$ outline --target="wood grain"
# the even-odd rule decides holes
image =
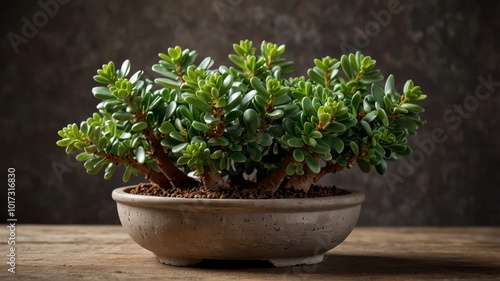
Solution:
[[[327,254],[324,262],[319,265],[284,268],[273,268],[264,262],[256,261],[205,261],[196,268],[184,268],[167,266],[159,263],[153,254],[135,244],[120,226],[73,225],[69,226],[39,225],[20,225],[17,229],[16,243],[17,253],[16,274],[7,272],[8,265],[2,260],[0,280],[190,280],[366,280],[398,280],[459,279],[472,280],[485,279],[496,280],[500,279],[500,228],[469,227],[465,228],[356,228],[345,242]],[[0,237],[8,237],[8,230],[4,227],[0,232]],[[8,246],[5,239],[1,243],[4,254]],[[7,260],[6,255],[2,254],[3,259]]]

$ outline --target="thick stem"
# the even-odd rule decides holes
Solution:
[[[159,140],[155,137],[153,132],[149,129],[145,129],[143,132],[147,139],[150,145],[151,156],[156,160],[159,169],[166,177],[174,187],[188,188],[191,187],[198,186],[198,182],[192,178],[189,177],[170,161],[167,154],[164,150]]]
[[[259,183],[258,188],[263,191],[270,192],[274,193],[280,186],[283,181],[286,177],[287,176],[286,169],[289,163],[290,163],[294,160],[293,159],[289,152],[274,172],[270,174]]]
[[[112,161],[112,162],[126,164],[136,169],[141,173],[145,175],[145,178],[163,188],[170,187],[170,182],[165,176],[165,175],[152,169],[151,167],[141,164],[134,160],[127,157],[121,157],[110,154],[107,154],[103,152],[95,152],[94,155],[102,156]]]
[[[200,179],[201,179],[203,184],[206,189],[214,191],[217,191],[221,189],[227,189],[229,186],[227,182],[224,179],[221,174],[217,173],[213,173],[210,169],[205,169],[204,174],[200,175]]]
[[[356,160],[356,156],[351,156],[347,161],[347,166],[342,166],[335,162],[331,161],[327,162],[326,166],[322,168],[318,174],[315,174],[308,169],[306,169],[304,175],[300,176],[301,175],[295,175],[290,178],[286,183],[285,188],[292,188],[298,190],[302,190],[307,192],[313,184],[317,182],[324,176],[331,173],[333,174],[338,172],[346,168],[352,168],[352,163]]]
[[[347,163],[345,167],[341,165],[337,162],[334,163],[333,160],[327,162],[327,165],[321,169],[321,171],[317,174],[315,176],[313,180],[313,183],[318,182],[321,178],[327,174],[331,173],[333,174],[343,170],[343,169],[348,168],[350,169],[352,167],[352,163],[358,158],[355,156],[351,156],[351,157],[347,159]]]
[[[313,183],[314,185],[316,175],[307,168],[306,167],[305,173],[302,175],[295,175],[290,178],[286,183],[284,187],[288,189],[302,190],[303,191],[308,192]]]

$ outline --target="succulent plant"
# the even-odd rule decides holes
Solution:
[[[411,80],[406,82],[401,94],[396,91],[393,76],[389,75],[383,88],[376,83],[384,80],[373,59],[360,53],[344,55],[339,59],[328,57],[314,60],[314,66],[307,71],[307,77],[286,77],[292,70],[293,62],[282,58],[286,46],[262,41],[259,55],[251,41],[245,40],[233,45],[235,53],[228,56],[235,65],[212,68],[214,61],[207,57],[196,65],[197,53],[181,47],[169,48],[167,54],[159,53],[160,62],[152,66],[152,70],[163,77],[154,80],[142,79],[143,70],[130,75],[130,63],[127,59],[118,70],[112,61],[98,70],[94,80],[104,85],[92,88],[92,94],[101,101],[97,106],[98,112],[79,124],[71,124],[59,131],[60,140],[56,144],[66,148],[67,154],[79,152],[75,159],[83,162],[88,174],[97,174],[104,168],[104,178],[109,180],[120,165],[125,167],[122,177],[124,182],[140,172],[149,180],[164,188],[190,188],[200,186],[213,190],[224,189],[231,185],[241,186],[252,174],[260,190],[273,193],[280,188],[293,188],[306,191],[325,174],[338,172],[355,164],[364,172],[369,172],[373,165],[380,175],[387,170],[386,162],[411,153],[407,140],[425,123],[418,115],[425,110],[418,103],[427,97]]]

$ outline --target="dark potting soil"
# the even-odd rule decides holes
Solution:
[[[255,187],[244,187],[246,188],[231,187],[225,190],[213,191],[205,189],[202,187],[187,189],[176,188],[164,189],[154,184],[146,183],[141,183],[129,193],[134,194],[167,197],[190,198],[224,199],[274,199],[297,198],[311,198],[335,196],[349,194],[349,191],[335,187],[312,186],[308,192],[290,189],[279,189],[273,194],[262,192]]]

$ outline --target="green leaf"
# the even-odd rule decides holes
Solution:
[[[143,74],[144,72],[140,70],[141,71],[138,71],[131,76],[129,80],[130,83],[135,84],[140,78]]]
[[[324,141],[322,139],[318,139],[316,145],[314,146],[309,147],[309,148],[311,151],[321,155],[328,153],[330,153],[331,149],[329,145]]]
[[[367,121],[363,120],[361,120],[360,123],[362,127],[365,131],[368,136],[371,137],[373,136],[373,132],[370,125]]]
[[[233,151],[240,151],[242,150],[242,146],[232,143],[229,143],[229,148]]]
[[[226,146],[230,143],[229,142],[226,138],[222,137],[220,138],[211,138],[206,142],[211,146]]]
[[[424,108],[416,104],[409,103],[405,103],[400,106],[412,112],[419,113],[424,112],[425,110]]]
[[[231,54],[228,56],[230,60],[242,69],[245,69],[245,64],[243,59],[239,56],[234,54]]]
[[[362,52],[357,51],[356,54],[349,54],[348,58],[351,66],[356,72],[359,71],[360,67],[360,64],[358,63],[361,53]],[[357,60],[356,61],[356,56],[359,59]]]
[[[309,69],[307,72],[307,73],[311,80],[321,85],[324,85],[325,81],[325,78],[317,73],[317,72],[312,69]]]
[[[366,75],[362,76],[359,81],[364,84],[371,84],[376,83],[383,80],[383,75],[379,73],[374,73],[376,74]]]
[[[68,149],[71,145],[72,149],[73,147],[77,149],[78,150],[83,150],[88,146],[87,143],[82,142],[78,141],[74,141],[68,145]],[[97,144],[99,141],[99,139],[94,139],[96,140],[92,140]],[[98,146],[98,149],[100,150],[103,148]]]
[[[371,167],[369,162],[366,161],[361,159],[358,159],[356,160],[358,165],[361,170],[362,171],[366,173],[370,172]]]
[[[322,155],[321,154],[321,158],[326,162],[327,162],[333,159],[333,155],[330,153],[326,153]]]
[[[176,140],[177,140],[181,142],[186,142],[186,140],[182,134],[180,132],[176,131],[173,131],[169,133],[169,136]]]
[[[177,161],[177,165],[178,165],[182,166],[187,164],[191,158],[187,156],[182,156],[180,157],[179,157]]]
[[[250,79],[250,83],[251,85],[259,94],[264,96],[268,98],[269,94],[263,83],[259,78],[254,76]]]
[[[110,88],[104,87],[94,87],[92,90],[92,92],[96,98],[100,99],[101,100],[106,100],[115,99],[115,98],[109,89]]]
[[[146,158],[146,154],[144,148],[141,146],[140,146],[136,149],[135,153],[136,159],[138,163],[142,164],[144,163]]]
[[[398,106],[394,108],[394,113],[399,114],[407,114],[409,111],[406,109],[400,106]]]
[[[83,153],[78,154],[75,159],[78,161],[82,162],[94,158],[94,155],[93,154],[89,154],[85,152],[81,152]]]
[[[242,96],[241,92],[238,92],[231,95],[228,101],[228,103],[224,108],[224,109],[226,112],[230,112],[235,108],[240,105],[242,100]],[[241,110],[241,107],[240,108]]]
[[[109,181],[116,170],[117,166],[115,163],[109,163],[105,170],[104,178]]]
[[[326,123],[330,122],[331,118],[331,115],[327,113],[323,113],[319,114],[319,120],[322,124],[326,124]]]
[[[284,111],[280,109],[277,109],[271,112],[266,113],[266,118],[271,119],[278,119],[284,116]]]
[[[125,60],[122,64],[120,69],[120,73],[122,77],[126,77],[129,73],[131,64],[130,61],[131,60],[126,59],[128,60]]]
[[[304,113],[308,116],[308,117],[317,115],[314,109],[312,104],[312,100],[308,97],[307,96],[302,99],[302,105]]]
[[[202,111],[206,112],[207,113],[212,114],[212,108],[206,103],[197,98],[197,97],[189,95],[191,96],[185,96],[185,101],[190,104],[191,104]]]
[[[351,100],[351,104],[356,111],[357,113],[360,104],[361,98],[361,94],[358,92],[357,92],[352,96]]]
[[[286,172],[288,176],[293,176],[295,174],[296,170],[294,165],[292,164],[294,163],[289,163],[286,168]]]
[[[246,160],[246,158],[242,153],[238,152],[233,152],[232,154],[231,152],[230,158],[234,161],[240,163],[244,163]]]
[[[95,175],[99,173],[101,170],[104,164],[104,160],[106,159],[100,159],[98,163],[92,167],[86,170],[86,172],[91,175]]]
[[[220,159],[222,156],[222,150],[217,150],[215,151],[210,155],[210,159],[215,159],[213,160]]]
[[[152,66],[152,70],[157,73],[168,78],[175,80],[178,78],[178,75],[173,72],[172,71],[167,69],[168,68],[161,64],[156,64]]]
[[[328,145],[339,154],[343,151],[344,147],[344,143],[343,142],[340,138],[329,136],[325,136],[323,139],[327,144]]]
[[[212,96],[205,92],[200,90],[196,92],[196,97],[197,97],[202,101],[206,103],[211,103],[212,101]],[[217,90],[216,88],[212,88],[212,90]],[[215,95],[214,97],[216,97]]]
[[[241,105],[240,109],[246,108],[251,101],[255,96],[257,93],[257,91],[256,90],[252,90],[242,96]]]
[[[193,121],[192,124],[192,126],[195,130],[205,133],[209,131],[209,127],[205,124],[197,121]]]
[[[97,145],[91,145],[87,146],[84,150],[86,150],[84,151],[90,154],[91,153],[93,153],[97,151]]]
[[[166,78],[157,78],[153,81],[159,85],[170,89],[180,89],[180,83],[177,81],[172,79]]]
[[[58,140],[56,143],[57,145],[61,147],[65,147],[69,145],[73,142],[73,140],[69,138],[63,138],[65,139]]]
[[[266,108],[268,105],[267,100],[263,97],[259,95],[256,95],[254,98],[254,102],[255,102],[261,106],[262,108]]]
[[[186,118],[190,120],[191,122],[194,119],[192,114],[190,110],[185,105],[181,105],[177,107],[177,118],[183,119]]]
[[[340,154],[336,160],[338,164],[344,167],[347,165],[347,159],[343,156],[341,155]]]
[[[385,173],[387,169],[387,165],[384,159],[381,159],[379,163],[375,165],[376,171],[381,175],[385,174]]]
[[[177,145],[172,148],[172,152],[176,154],[181,153],[183,149],[184,150],[188,145],[187,141],[186,143],[181,143]]]
[[[291,100],[290,96],[286,95],[282,95],[275,98],[274,102],[274,106],[277,106],[287,104],[291,102]]]
[[[247,108],[243,114],[243,120],[247,129],[251,132],[256,132],[258,128],[260,125],[260,119],[258,114],[254,109],[250,108],[248,110]]]
[[[375,110],[376,111],[372,111],[365,115],[362,119],[363,120],[368,123],[371,122],[377,118],[378,114],[379,113]]]
[[[256,148],[250,147],[248,150],[249,154],[251,159],[256,162],[260,162],[262,160],[262,156],[263,156],[261,151],[260,150]]]
[[[305,157],[304,151],[301,149],[295,149],[293,152],[293,157],[295,161],[300,162],[304,161]]]
[[[230,123],[228,124],[226,123],[224,130],[225,133],[232,137],[236,137],[240,138],[243,133],[243,130],[241,124],[237,123]]]
[[[234,121],[235,119],[239,118],[242,114],[243,113],[239,110],[234,110],[232,111],[231,111],[224,116],[224,123],[230,123]]]
[[[134,132],[140,132],[147,128],[147,123],[142,121],[140,122],[138,122],[133,125],[131,129]]]
[[[303,140],[296,137],[295,137],[288,139],[287,144],[291,147],[295,147],[299,148],[304,146],[305,144]]]
[[[132,119],[136,116],[134,114],[123,112],[116,112],[112,114],[112,118],[113,118],[119,121],[127,121]]]
[[[391,73],[387,79],[385,84],[385,88],[384,91],[386,95],[393,94],[395,93],[394,81],[394,77]]]
[[[376,102],[380,105],[384,105],[384,94],[385,96],[383,89],[379,86],[375,84],[373,84],[372,87],[371,92]]]
[[[328,127],[327,126],[327,130],[331,132],[335,132],[339,133],[343,132],[348,128],[343,124],[341,123],[336,121],[332,121]]]
[[[94,78],[93,79],[97,82],[103,84],[111,84],[111,80],[107,78],[100,75],[96,75],[92,77]]]
[[[359,148],[357,144],[353,141],[351,141],[350,144],[349,143],[351,149],[355,155],[359,155]]]
[[[257,137],[256,139],[257,143],[263,146],[269,146],[272,144],[273,140],[271,136],[267,133],[260,132],[255,136]]]
[[[123,174],[122,179],[123,182],[128,182],[131,176],[133,168],[131,166],[127,165],[126,164],[126,168]]]
[[[305,157],[306,163],[308,167],[312,172],[316,174],[320,172],[321,168],[321,167],[319,163],[315,158],[308,154],[306,154]]]
[[[206,57],[198,66],[198,68],[205,69],[203,70],[207,70],[214,64],[214,60],[212,58],[208,57]]]
[[[177,107],[177,104],[174,100],[167,105],[165,112],[164,120],[168,119],[172,118],[171,117],[174,113]]]
[[[383,109],[379,107],[377,110],[377,115],[378,117],[382,122],[385,127],[389,126],[389,121],[387,115]]]
[[[348,78],[348,79],[352,80],[354,79],[354,75],[352,70],[347,56],[345,55],[344,54],[341,58],[341,66],[344,72]]]
[[[174,126],[171,122],[167,121],[166,121],[162,123],[159,129],[159,131],[163,134],[169,134],[171,132],[176,130]]]

